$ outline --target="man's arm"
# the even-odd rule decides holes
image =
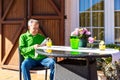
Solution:
[[[28,53],[32,51],[33,49],[34,51],[34,45],[32,46],[27,47],[26,44],[25,37],[22,35],[21,34],[19,41],[19,47],[21,51],[23,54],[23,55]]]

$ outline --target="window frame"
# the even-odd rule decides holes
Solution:
[[[115,42],[115,38],[114,38],[115,35],[114,35],[114,0],[109,1],[109,0],[104,0],[104,39],[105,39],[106,44],[113,44]],[[96,11],[92,11],[92,12],[96,12]],[[95,27],[93,27],[93,30]],[[112,7],[111,5],[113,5]],[[100,10],[99,11],[101,12]],[[78,17],[80,17],[78,16]],[[98,12],[98,11],[97,11]],[[98,27],[97,27],[98,28]],[[99,28],[100,28],[100,27]]]

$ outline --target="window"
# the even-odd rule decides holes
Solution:
[[[114,16],[115,20],[115,28],[114,26],[115,32],[115,43],[119,43],[120,45],[120,0],[114,0],[114,8],[115,12]]]
[[[92,36],[95,37],[96,35],[97,40],[104,40],[104,0],[79,0],[79,25],[81,28],[85,28],[84,27],[88,29],[92,32]]]

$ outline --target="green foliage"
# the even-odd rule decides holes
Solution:
[[[120,50],[120,45],[114,44],[108,44],[107,43],[106,48],[111,48]],[[105,63],[107,63],[107,64],[111,62],[112,60],[112,58],[110,57],[105,59]]]
[[[98,68],[99,70],[102,66],[103,61],[104,63],[109,64],[112,60],[112,58],[110,56],[109,58],[105,58],[97,59]],[[120,45],[114,44],[106,44],[106,48],[111,48],[120,50]],[[95,48],[97,46],[98,47],[97,43],[96,45],[95,43]]]
[[[102,64],[104,61],[107,65],[108,64],[112,61],[112,58],[110,57],[108,58],[98,58],[97,60],[97,64],[99,66],[97,66],[99,70],[102,66]],[[120,45],[114,44],[106,44],[106,48],[111,48],[120,50]],[[92,48],[99,48],[99,42],[95,42],[92,44]],[[88,42],[87,47],[90,47],[90,44]]]
[[[92,43],[92,48],[98,48],[99,44],[95,43]],[[91,43],[87,43],[87,47],[91,47]]]
[[[110,57],[108,58],[103,58],[104,61],[100,61],[102,62],[101,66],[101,70],[105,73],[104,74],[107,78],[107,80],[120,80],[120,74],[119,76],[120,72],[120,62],[116,62],[114,63],[110,62],[112,61],[112,58]],[[108,44],[107,43],[106,48],[111,48],[120,50],[120,45],[112,44]],[[99,66],[99,65],[98,64],[98,66]]]
[[[112,48],[120,50],[120,45],[114,44],[107,44],[106,47],[108,48]]]
[[[111,48],[115,49],[120,50],[120,45],[114,44],[106,44],[106,48]],[[93,48],[98,48],[99,47],[99,43],[95,42],[93,44]],[[86,45],[89,46],[91,44],[89,43]]]

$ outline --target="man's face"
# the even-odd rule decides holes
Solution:
[[[31,26],[30,25],[29,30],[32,35],[36,35],[38,33],[39,29],[39,24],[34,22],[33,22]]]

